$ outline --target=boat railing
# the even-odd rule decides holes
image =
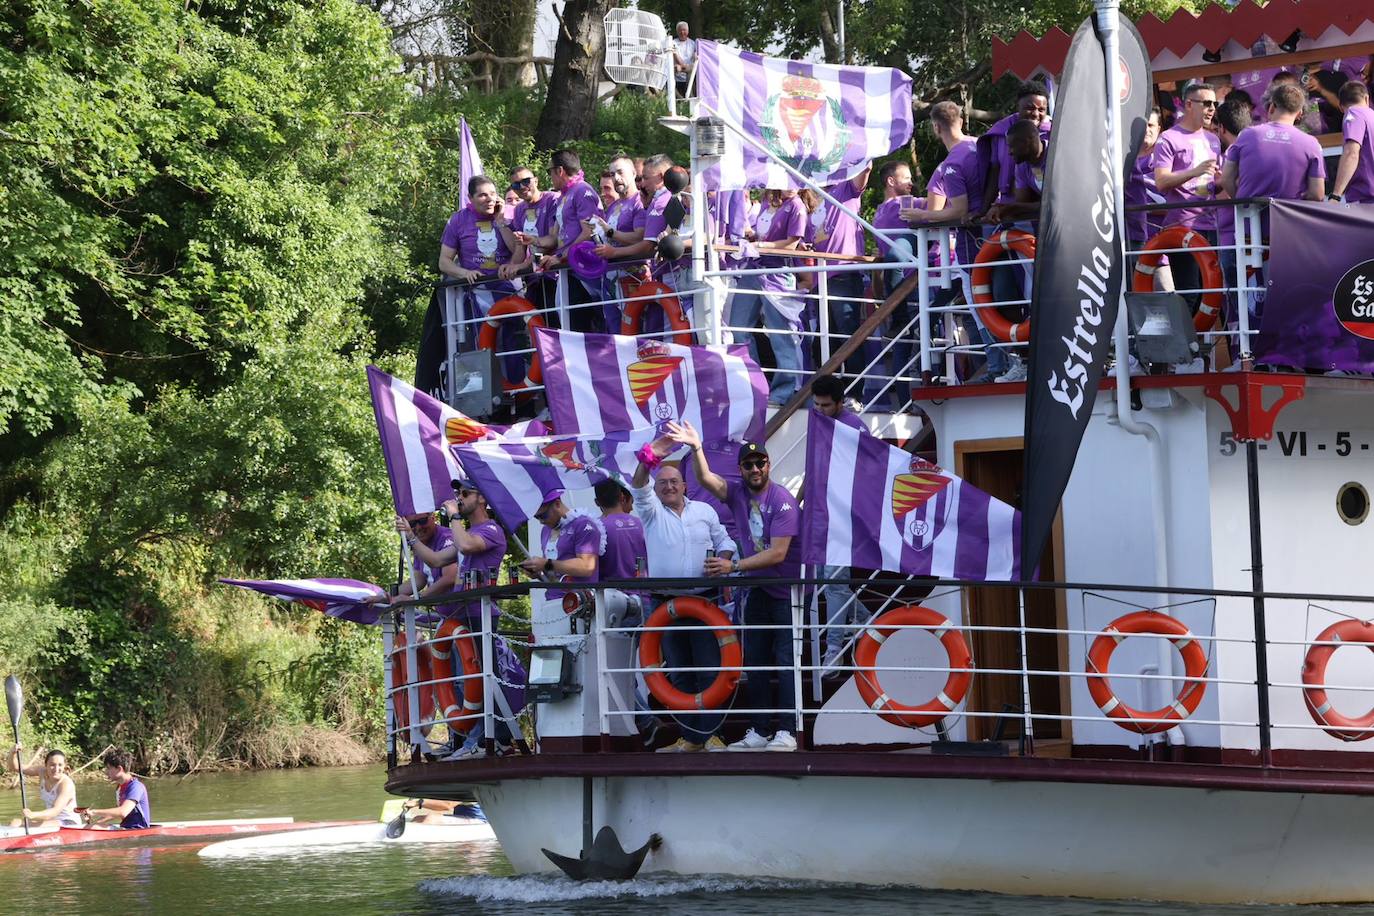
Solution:
[[[456,660],[452,676],[425,675],[416,653],[437,648],[436,621],[414,604],[398,612],[399,625],[415,635],[399,650],[387,635],[388,730],[395,760],[442,756],[440,725],[455,733],[480,720],[485,738],[478,758],[498,753],[498,724],[504,722],[529,753],[585,749],[587,740],[602,752],[639,752],[646,719],[675,724],[683,736],[713,732],[737,739],[750,719],[770,719],[770,728],[791,732],[803,749],[840,753],[929,747],[935,753],[1012,753],[1029,756],[1116,747],[1116,755],[1188,760],[1190,753],[1237,764],[1294,766],[1304,752],[1359,751],[1358,741],[1374,737],[1374,712],[1363,713],[1374,687],[1374,671],[1363,652],[1334,656],[1341,646],[1374,646],[1374,598],[1071,583],[979,583],[944,580],[848,578],[730,579],[734,601],[719,601],[721,615],[704,622],[667,610],[668,595],[721,586],[721,580],[639,580],[588,586],[572,600],[540,604],[538,582],[475,591],[488,621],[498,602],[529,594],[534,600],[533,639],[508,639],[523,654],[555,647],[573,663],[573,692],[559,703],[579,704],[581,719],[536,703],[522,711],[504,702],[505,692],[530,686],[508,682],[494,661],[498,634],[489,624],[458,636],[480,643],[481,671],[463,671]],[[675,638],[694,631],[710,631],[718,646],[743,649],[704,663],[669,665],[661,652],[645,658],[641,645],[649,634]],[[772,584],[789,587],[791,621],[772,624],[743,623],[739,610],[743,590]],[[791,685],[791,703],[747,703],[744,682],[760,677]],[[460,711],[426,713],[439,686],[448,685]],[[1000,603],[1002,617],[1014,605],[1014,622],[982,622],[980,609]],[[787,664],[757,646],[781,631]],[[823,608],[818,596],[827,589],[849,593],[838,610]],[[626,594],[656,596],[620,622]],[[464,687],[482,679],[482,708],[463,704]],[[1262,599],[1268,636],[1260,645],[1254,639],[1257,598]],[[1353,753],[1332,767],[1368,770],[1371,755]],[[843,635],[843,650],[827,658],[826,633]],[[403,669],[421,676],[399,677],[400,653],[409,653]],[[409,723],[400,725],[394,711],[404,703]],[[703,687],[703,673],[725,687]]]

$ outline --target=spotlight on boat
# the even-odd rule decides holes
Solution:
[[[530,654],[527,683],[528,698],[536,703],[556,703],[582,690],[581,685],[575,682],[574,657],[566,646],[553,644],[533,647]]]
[[[1142,362],[1179,365],[1189,363],[1199,355],[1199,343],[1186,298],[1174,292],[1155,292],[1145,293],[1127,292],[1125,298],[1137,356]]]

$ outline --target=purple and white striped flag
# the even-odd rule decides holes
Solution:
[[[744,345],[721,347],[690,346],[618,335],[589,334],[540,328],[535,336],[542,363],[546,396],[555,430],[561,435],[574,434],[598,437],[608,433],[652,427],[661,428],[668,422],[691,421],[705,441],[762,439],[768,393],[768,382]]]
[[[698,40],[697,81],[701,108],[735,126],[781,160],[823,187],[847,180],[862,172],[871,160],[886,155],[906,143],[912,135],[912,80],[898,69],[805,63],[736,50],[708,40]],[[704,172],[704,186],[710,190],[752,188],[798,188],[803,186],[770,157],[726,127],[724,155]]]
[[[272,597],[306,606],[331,616],[364,624],[375,624],[386,607],[385,601],[376,605],[364,604],[364,599],[373,596],[386,597],[386,591],[378,585],[351,579],[324,578],[314,579],[244,580],[220,578],[221,583],[260,592]]]
[[[568,490],[589,488],[606,479],[627,478],[633,474],[638,462],[635,452],[658,437],[654,428],[609,433],[602,436],[562,436],[480,441],[452,448],[467,475],[476,485],[501,523],[511,532],[529,519],[542,502],[542,494],[555,487]]]
[[[453,497],[451,481],[462,476],[460,466],[449,447],[485,439],[541,434],[546,428],[539,421],[530,421],[511,427],[483,424],[373,366],[367,368],[370,391],[396,510],[401,516],[433,511],[445,500]]]
[[[484,174],[481,159],[464,116],[460,120],[460,173],[459,210],[469,203],[468,187],[470,179],[475,176]]]
[[[809,420],[802,558],[807,563],[886,570],[914,575],[989,581],[1019,579],[1019,512],[953,475],[867,433],[812,411]]]

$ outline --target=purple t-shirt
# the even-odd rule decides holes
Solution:
[[[1158,193],[1153,172],[1152,151],[1137,157],[1133,165],[1126,184],[1124,200],[1127,206],[1142,205],[1160,202],[1162,198]],[[1148,211],[1128,211],[1126,216],[1129,241],[1141,245],[1156,233],[1158,228],[1158,219],[1152,219]]]
[[[1025,188],[1035,194],[1038,199],[1043,193],[1044,172],[1047,159],[1048,147],[1045,147],[1040,157],[1036,161],[1016,163],[1014,174],[1014,189]]]
[[[478,270],[487,275],[496,275],[498,266],[509,263],[511,254],[504,237],[492,218],[481,216],[469,205],[452,215],[446,226],[440,244],[455,249],[458,266],[468,270]]]
[[[636,562],[640,557],[644,559],[647,571],[647,550],[642,521],[637,516],[623,513],[613,513],[600,518],[606,534],[605,549],[598,565],[601,580],[636,578],[637,573]],[[643,596],[642,592],[632,590],[631,594]]]
[[[1343,142],[1353,141],[1361,145],[1354,173],[1345,190],[1346,200],[1350,202],[1366,202],[1374,200],[1374,110],[1367,105],[1358,105],[1349,107],[1342,121],[1342,132]]]
[[[541,526],[541,544],[545,557],[557,560],[573,559],[579,556],[590,555],[599,558],[604,551],[606,534],[600,519],[586,514],[569,514],[558,530],[556,540],[552,539],[555,531],[546,526]],[[594,583],[599,580],[598,569],[587,577],[564,576],[563,581],[574,584]],[[550,599],[561,599],[568,589],[560,588],[548,588],[545,596]]]
[[[795,500],[785,488],[771,481],[762,493],[756,495],[740,481],[727,480],[726,505],[734,516],[737,528],[741,536],[737,541],[741,549],[741,555],[747,557],[766,550],[775,537],[790,536],[792,540],[783,561],[775,566],[751,571],[750,575],[762,577],[779,577],[798,576],[800,571],[801,513]],[[790,593],[788,586],[768,586],[763,591],[776,597],[787,597]]]
[[[985,135],[991,144],[992,160],[998,164],[998,194],[995,202],[1001,204],[1014,200],[1013,183],[1016,164],[1012,158],[1007,139],[1007,135],[1011,127],[1020,117],[1019,113],[1014,113],[995,123]],[[1047,117],[1039,125],[1042,143],[1048,144],[1052,126],[1051,120]]]
[[[486,546],[481,552],[469,554],[460,552],[457,586],[460,590],[469,571],[481,573],[484,581],[479,587],[494,585],[499,575],[502,561],[507,550],[507,535],[496,521],[489,519],[468,529],[470,535],[480,538]],[[457,612],[468,617],[480,616],[480,601],[471,601],[454,606]],[[493,602],[493,619],[500,615],[499,607]]]
[[[633,230],[638,212],[642,210],[643,206],[639,193],[632,193],[629,197],[616,201],[607,212],[606,219],[617,232],[629,232]]]
[[[861,228],[855,219],[821,198],[815,211],[810,214],[811,241],[814,251],[856,256],[864,253],[864,242]],[[825,189],[839,202],[850,209],[857,211],[864,188],[852,179]]]
[[[793,238],[805,237],[808,214],[800,197],[794,196],[789,199],[783,200],[778,207],[761,207],[753,223],[756,235],[755,242],[759,244],[771,244]],[[758,257],[756,265],[760,268],[785,266],[793,259],[771,255]]]
[[[660,187],[643,211],[644,240],[655,241],[668,227],[664,212],[674,195],[665,187]],[[657,262],[653,272],[656,278],[664,273],[684,267],[690,262],[686,254],[682,258],[669,262]],[[684,219],[684,226],[690,225],[689,219]]]
[[[1215,134],[1203,128],[1193,131],[1184,130],[1180,125],[1164,131],[1160,136],[1153,151],[1151,167],[1175,173],[1187,171],[1204,160],[1215,159],[1220,162],[1220,140]],[[1213,179],[1207,175],[1199,175],[1162,193],[1167,203],[1214,198]],[[1166,211],[1164,227],[1180,223],[1198,230],[1214,230],[1217,224],[1213,208],[1182,208]]]
[[[523,201],[516,206],[510,221],[510,225],[513,231],[522,232],[532,236],[542,236],[548,234],[554,222],[559,196],[556,192],[544,191],[537,203],[531,204]]]
[[[442,577],[443,567],[428,566],[418,555],[412,553],[412,568],[420,589],[433,584]],[[453,546],[453,537],[450,528],[435,525],[434,535],[430,541],[425,542],[425,546],[436,552],[444,552]],[[458,612],[461,606],[450,604],[443,604],[432,607],[434,612],[446,617]],[[461,579],[454,584],[455,591],[461,587]]]
[[[117,788],[117,804],[121,805],[126,801],[131,800],[135,802],[135,807],[120,821],[120,829],[143,829],[151,826],[151,816],[148,795],[145,785],[136,777],[132,777],[129,782]]]
[[[555,223],[557,227],[560,253],[569,247],[583,231],[582,221],[599,214],[601,210],[601,204],[599,196],[594,188],[584,180],[579,180],[563,188],[555,213]]]
[[[1303,199],[1309,178],[1325,178],[1325,168],[1321,149],[1316,139],[1296,127],[1270,122],[1262,126],[1252,126],[1242,131],[1228,151],[1228,158],[1237,164],[1237,198],[1268,197],[1287,199]]]
[[[707,204],[709,222],[714,240],[722,240],[727,245],[738,245],[743,238],[744,229],[749,223],[749,207],[750,203],[747,192],[740,190],[710,192]],[[736,254],[721,254],[722,266],[731,267],[736,266],[741,262]]]
[[[947,201],[960,197],[966,197],[968,214],[977,214],[983,210],[983,189],[979,182],[979,167],[977,141],[973,138],[966,138],[952,148],[933,174],[927,186],[927,195],[938,193],[944,195]],[[956,232],[956,258],[960,264],[971,264],[976,253],[974,245],[975,237],[969,230],[961,229]]]
[[[1252,123],[1257,124],[1266,123],[1267,113],[1263,98],[1275,76],[1281,72],[1282,68],[1257,68],[1233,74],[1232,79],[1233,90],[1240,90],[1246,93],[1254,105],[1252,112]]]
[[[1235,245],[1235,211],[1233,206],[1216,207],[1217,235],[1219,245]],[[1233,144],[1224,150],[1220,162],[1223,169],[1233,158],[1236,146]]]

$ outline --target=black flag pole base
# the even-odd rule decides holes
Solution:
[[[652,834],[644,845],[631,852],[625,851],[614,829],[606,824],[599,831],[589,849],[584,848],[578,858],[572,858],[544,849],[540,849],[552,862],[570,878],[577,881],[613,880],[618,881],[630,880],[636,876],[649,852],[656,850],[662,845],[662,837],[656,833]]]

